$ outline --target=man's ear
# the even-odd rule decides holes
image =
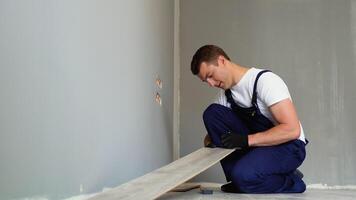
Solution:
[[[224,56],[220,55],[219,55],[217,59],[218,66],[225,66],[226,62],[226,60]]]

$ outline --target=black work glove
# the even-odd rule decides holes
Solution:
[[[221,137],[221,142],[223,146],[223,147],[231,149],[234,148],[242,149],[246,149],[248,146],[248,135],[242,135],[229,132],[227,134],[223,134]]]

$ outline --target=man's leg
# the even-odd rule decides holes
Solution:
[[[299,193],[304,192],[306,188],[305,184],[299,176],[294,173],[294,172],[301,164],[305,158],[305,146],[303,142],[299,140],[295,140],[290,142],[275,146],[261,147],[254,148],[240,159],[233,167],[231,176],[233,184],[241,191],[247,193]]]
[[[225,134],[229,131],[240,134],[247,135],[249,131],[247,128],[237,116],[230,108],[223,106],[219,104],[211,104],[204,112],[203,117],[204,123],[209,135],[211,138],[213,143],[218,147],[223,147],[220,140],[221,134]],[[246,153],[238,150],[237,150],[225,158],[220,162],[223,168],[227,181],[231,181],[231,170],[236,162],[241,156]]]

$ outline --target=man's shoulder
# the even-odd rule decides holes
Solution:
[[[254,86],[256,79],[259,73],[263,72],[261,71],[266,71],[262,74],[261,74],[259,78],[257,83],[263,82],[267,81],[267,82],[272,80],[272,81],[277,78],[278,80],[279,76],[272,72],[271,70],[262,68],[257,68],[253,67],[247,71],[249,72],[247,73],[245,79],[246,77],[245,83],[248,88],[249,86],[249,88]]]
[[[266,84],[271,83],[272,85],[275,84],[281,84],[281,83],[285,84],[282,78],[277,74],[271,71],[265,73],[260,77],[259,82],[261,81],[261,82]]]
[[[265,71],[261,76],[260,78],[266,76],[268,76],[272,74],[275,75],[271,70],[263,68],[257,68],[253,67],[249,69],[248,72],[249,73],[246,73],[248,79],[252,79],[253,81],[253,83],[259,73],[263,71]]]

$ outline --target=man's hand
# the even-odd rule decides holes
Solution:
[[[246,135],[242,135],[228,132],[227,134],[223,134],[221,137],[221,142],[223,146],[223,147],[231,149],[234,148],[242,149],[246,149],[248,146],[248,136]]]
[[[214,147],[216,147],[213,143],[209,135],[207,133],[204,139],[204,147],[216,148]]]

